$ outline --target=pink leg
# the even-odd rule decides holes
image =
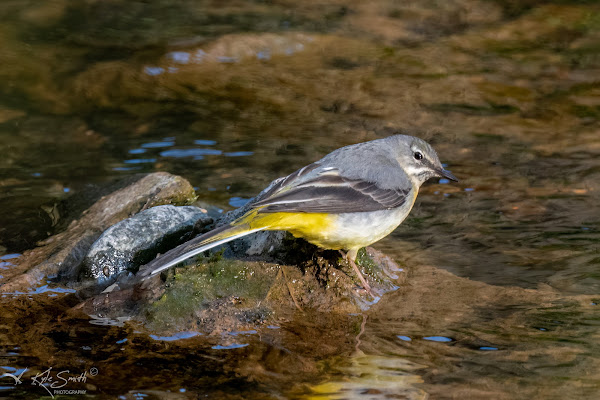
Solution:
[[[346,259],[350,264],[354,270],[362,284],[364,289],[370,294],[372,294],[371,292],[371,288],[369,284],[359,269],[355,262],[355,260],[357,256],[357,249],[352,249],[354,250],[350,250],[345,254],[340,251],[341,253]]]

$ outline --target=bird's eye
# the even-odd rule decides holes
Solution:
[[[423,158],[423,156],[421,152],[415,152],[414,154],[414,158],[417,160],[422,160]]]

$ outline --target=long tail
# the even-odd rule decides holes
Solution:
[[[158,257],[141,268],[137,275],[141,280],[157,274],[193,256],[222,244],[261,230],[268,228],[262,227],[253,229],[246,223],[232,225],[224,225],[182,244],[175,248]]]

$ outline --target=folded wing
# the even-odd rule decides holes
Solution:
[[[287,177],[283,178],[257,202],[253,204],[253,208],[260,208],[261,213],[285,212],[334,213],[364,212],[394,209],[404,204],[407,200],[410,192],[410,188],[381,189],[376,183],[357,179],[349,179],[341,176],[338,170],[333,168],[325,168],[314,177],[309,179],[302,179],[307,173],[312,171],[317,167],[313,164],[305,169],[299,170]]]

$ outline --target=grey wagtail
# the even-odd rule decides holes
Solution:
[[[444,169],[434,149],[426,142],[418,138],[405,135],[395,135],[389,137],[339,148],[321,159],[273,182],[254,199],[246,213],[236,220],[193,239],[171,250],[147,264],[140,277],[154,275],[181,262],[190,257],[219,245],[262,230],[283,230],[325,249],[347,250],[346,257],[366,290],[370,292],[370,287],[355,263],[358,250],[379,240],[391,233],[408,215],[415,201],[420,186],[430,178],[439,177],[459,181],[450,171]]]

